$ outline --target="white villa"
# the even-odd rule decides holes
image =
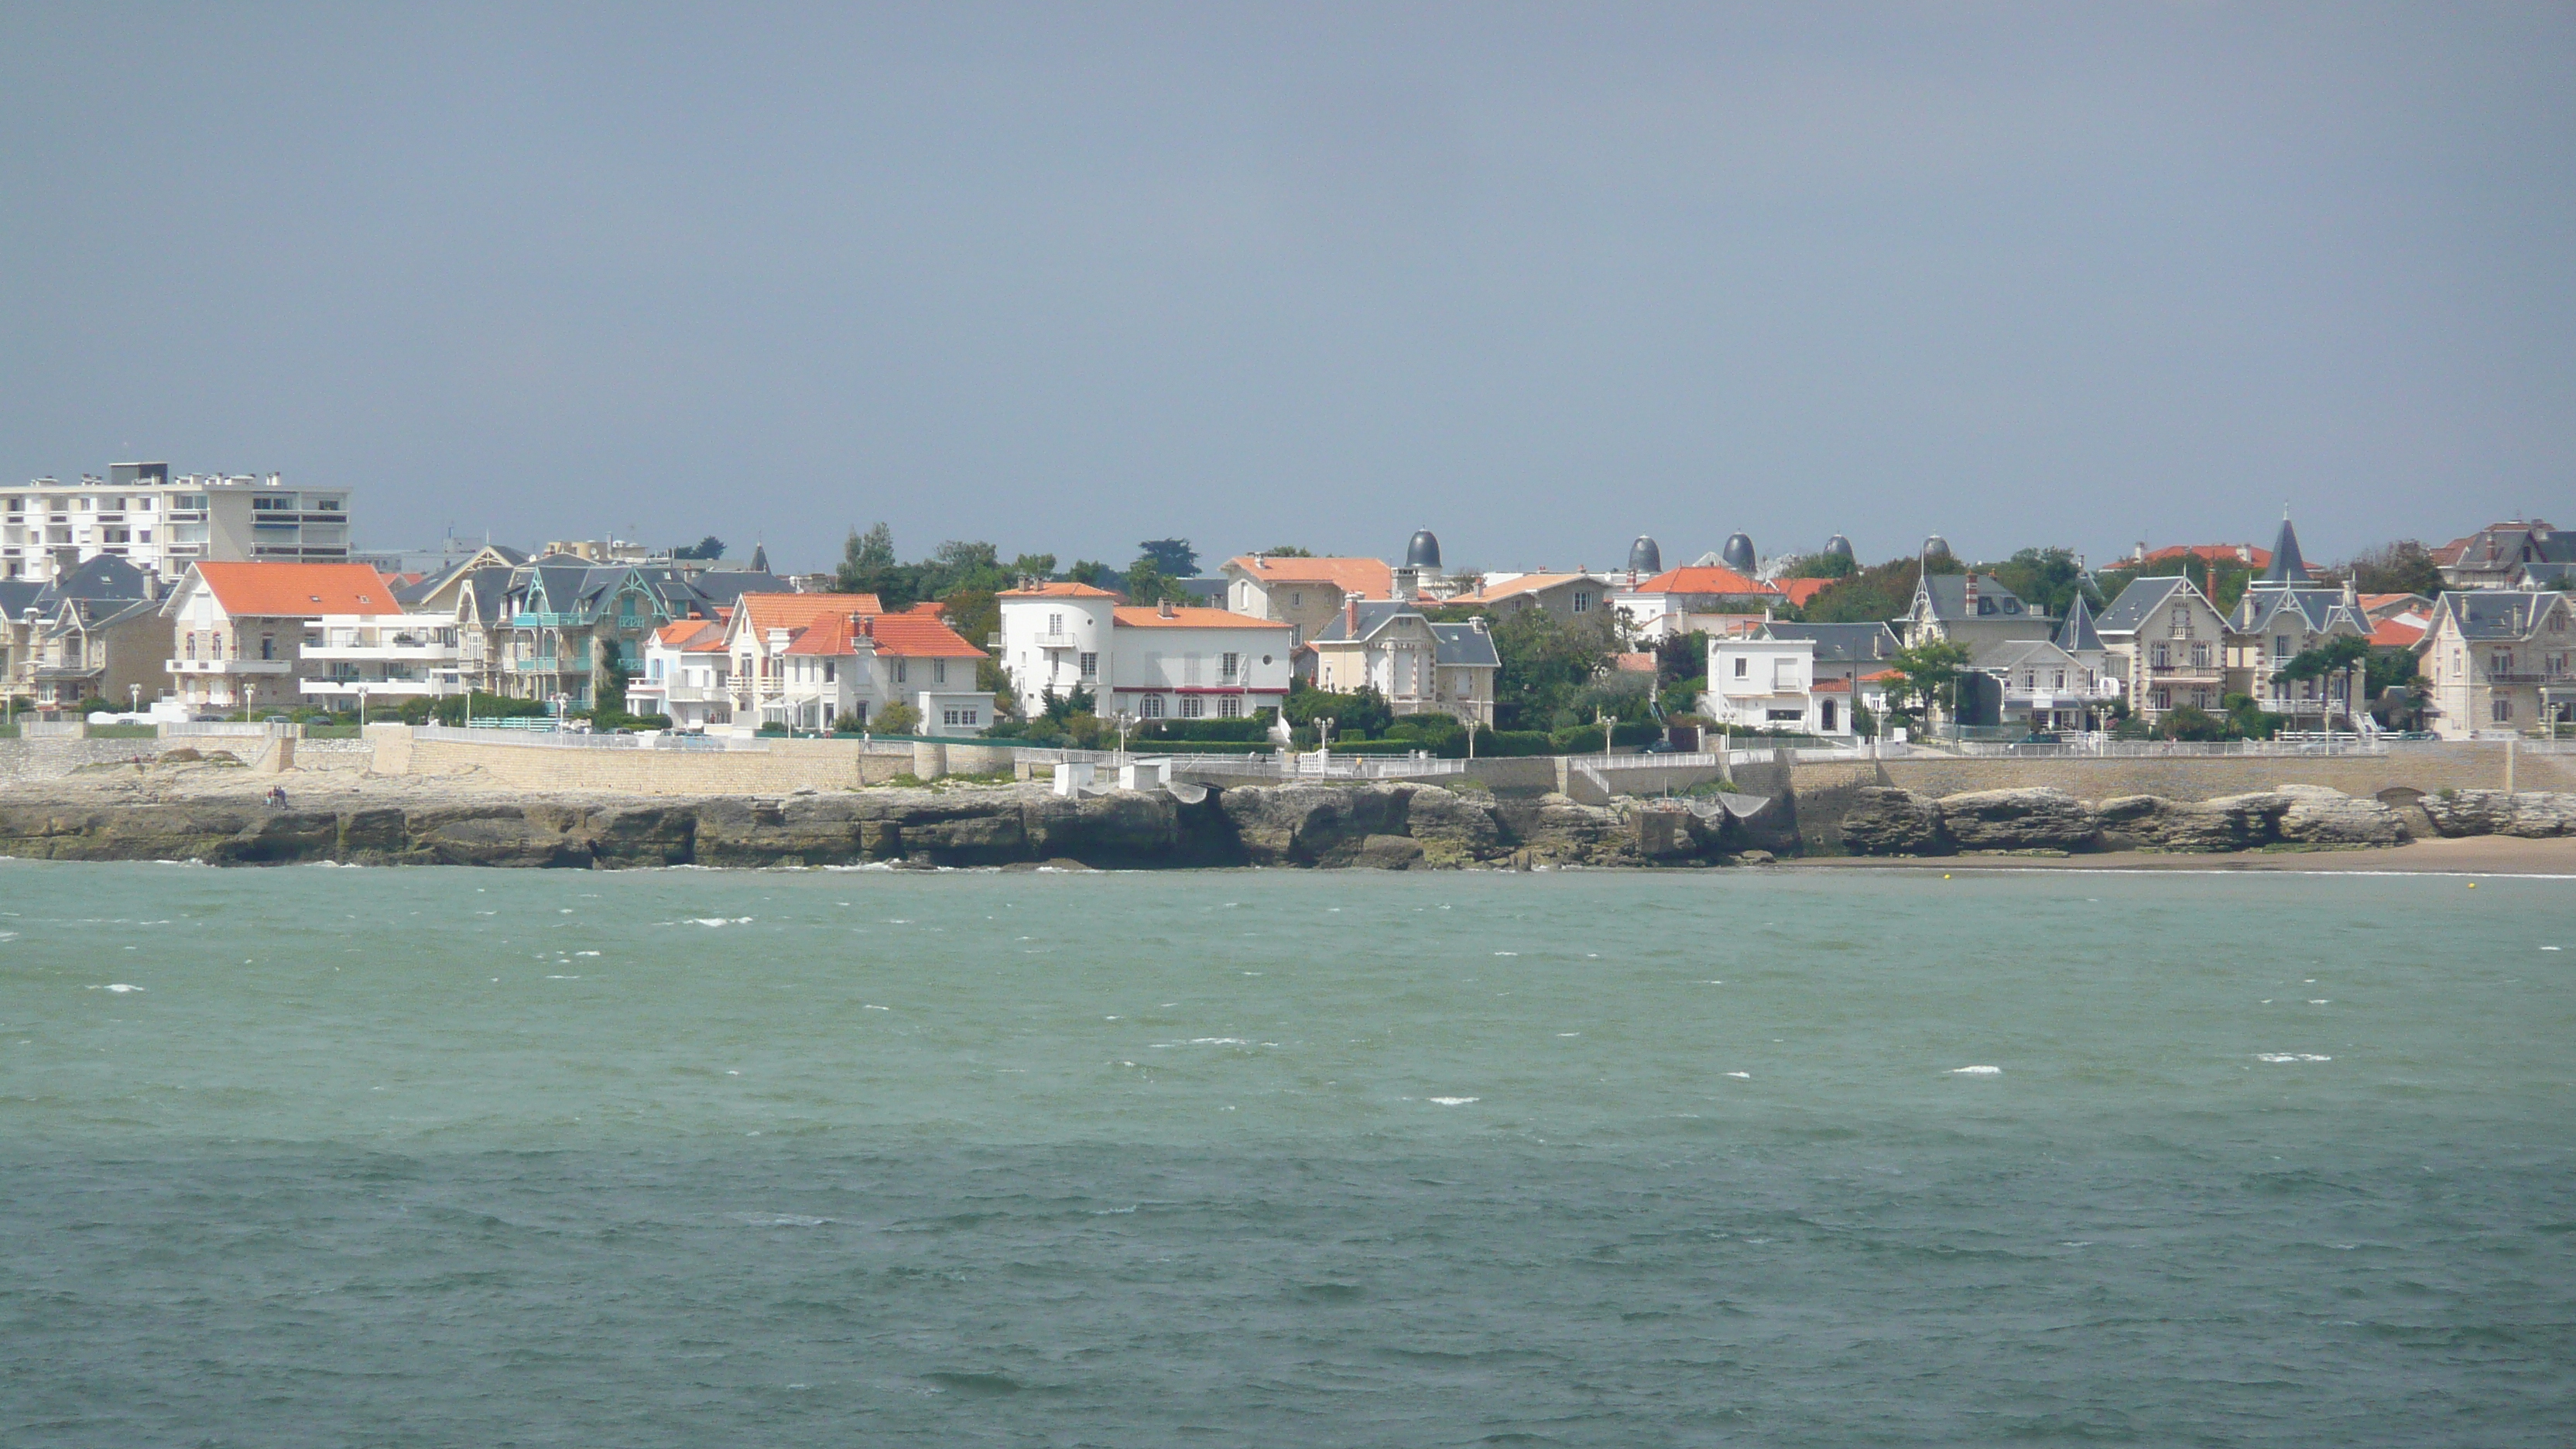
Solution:
[[[1070,698],[1077,689],[1091,692],[1100,718],[1123,712],[1136,719],[1240,718],[1282,704],[1290,688],[1291,623],[1226,610],[1162,604],[1153,608],[1124,606],[1108,591],[1077,583],[1031,582],[997,595],[1002,624],[1002,660],[1023,711],[1035,714],[1049,697]]]
[[[1816,677],[1815,638],[1714,638],[1709,645],[1708,687],[1702,698],[1702,710],[1718,723],[1746,728],[1787,730],[1823,736],[1849,736],[1852,732],[1852,681],[1841,679],[1827,681],[1834,688],[1820,688]]]

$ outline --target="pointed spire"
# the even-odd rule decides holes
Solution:
[[[2257,582],[2264,585],[2297,587],[2307,584],[2309,579],[2292,522],[2286,507],[2269,564]]]
[[[2104,646],[2096,629],[2092,614],[2081,591],[2074,595],[2064,619],[2053,641],[2056,646],[2071,654],[2089,651],[2100,652]]]
[[[754,553],[750,561],[749,571],[757,573],[766,573],[769,567],[764,544],[756,543]]]

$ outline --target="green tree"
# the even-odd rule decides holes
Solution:
[[[1917,558],[1905,557],[1864,568],[1817,594],[1798,614],[1807,622],[1829,623],[1884,622],[1902,618],[1911,607],[1922,573]],[[1931,571],[1936,575],[1964,572],[1964,567],[1946,553],[1931,560]]]
[[[1165,577],[1174,579],[1196,577],[1198,570],[1197,555],[1186,538],[1166,538],[1140,542],[1139,564],[1150,562],[1154,569]]]
[[[1898,650],[1889,660],[1889,666],[1901,676],[1900,695],[1925,707],[1937,703],[1945,691],[1960,679],[1971,658],[1971,651],[1964,645],[1943,638],[1932,638],[1910,647]]]
[[[1129,603],[1136,605],[1153,605],[1169,600],[1176,603],[1187,602],[1187,597],[1172,578],[1161,571],[1149,558],[1139,558],[1123,577],[1124,591]]]
[[[2104,601],[2090,595],[2083,577],[2083,570],[2073,551],[2059,547],[2019,549],[2009,560],[1992,568],[1992,575],[2014,594],[2048,614],[2063,616],[2079,592],[2088,595],[2088,603],[2097,607]]]
[[[2292,681],[2321,678],[2341,671],[2369,658],[2372,647],[2366,639],[2352,636],[2342,636],[2302,651],[2284,664],[2272,676],[2275,681]]]
[[[1301,687],[1290,694],[1281,711],[1292,726],[1310,729],[1319,718],[1334,719],[1336,739],[1357,740],[1384,733],[1395,721],[1391,708],[1381,694],[1368,686],[1354,692],[1336,693]]]
[[[916,599],[897,559],[891,531],[887,524],[879,520],[863,535],[853,527],[845,543],[844,556],[835,572],[835,586],[838,591],[875,593],[889,610],[905,608]]]
[[[2166,712],[2159,722],[2162,734],[2167,738],[2179,741],[2214,742],[2231,738],[2232,732],[2228,722],[2194,706],[2183,705]]]
[[[1066,577],[1074,582],[1115,591],[1123,590],[1126,581],[1123,575],[1101,562],[1090,560],[1078,560],[1067,570]]]
[[[1615,640],[1599,613],[1569,624],[1544,609],[1521,609],[1490,626],[1500,664],[1496,695],[1498,722],[1505,728],[1530,729],[1553,728],[1560,715],[1569,714],[1575,695],[1607,668]]]
[[[1837,579],[1849,577],[1861,570],[1854,559],[1845,555],[1820,552],[1796,556],[1790,559],[1781,571],[1781,577]]]
[[[874,731],[894,735],[912,734],[921,724],[921,715],[916,707],[908,703],[897,701],[878,712],[871,727]]]
[[[2422,542],[2410,539],[2386,543],[2355,556],[2348,565],[2357,592],[2384,594],[2419,594],[2429,598],[2439,595],[2446,587],[2440,572]]]
[[[1301,547],[1291,546],[1280,546],[1259,551],[1262,555],[1275,558],[1310,558],[1315,556],[1311,551]]]
[[[671,557],[677,560],[699,560],[712,561],[722,559],[726,544],[716,536],[711,534],[703,537],[696,545],[672,548]]]

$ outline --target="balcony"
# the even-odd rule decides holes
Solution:
[[[1036,636],[1034,642],[1035,647],[1045,650],[1073,650],[1079,648],[1079,642],[1076,636],[1068,633],[1043,633]]]
[[[309,696],[335,696],[354,700],[362,693],[370,699],[429,696],[437,692],[432,681],[412,679],[306,679],[299,682],[299,693]]]
[[[523,611],[506,620],[504,627],[528,629],[582,627],[592,622],[587,616],[568,613],[540,611]]]
[[[555,655],[512,660],[509,666],[513,671],[523,673],[560,673],[559,660]]]
[[[396,636],[390,639],[366,641],[333,637],[320,644],[306,644],[301,652],[306,659],[329,662],[393,662],[431,664],[452,663],[459,657],[459,645]]]
[[[191,659],[165,661],[167,669],[174,674],[226,676],[285,675],[294,672],[294,661],[283,659]]]

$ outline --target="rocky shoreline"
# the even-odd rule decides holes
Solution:
[[[2390,847],[2417,840],[2495,835],[2534,840],[2576,836],[2576,794],[2479,790],[2389,792],[2393,798],[2356,797],[2319,786],[2288,785],[2191,803],[2138,794],[2089,803],[2059,789],[2035,788],[1969,792],[1936,798],[1891,787],[1862,787],[1839,821],[1844,849],[1855,855],[1893,857],[2043,851],[2069,853],[2145,850],[2170,853],[2225,854],[2293,846],[2318,849]]]
[[[122,799],[100,790],[21,791],[0,799],[0,855],[67,860],[177,860],[221,865],[346,864],[576,868],[825,866],[875,863],[935,867],[1055,864],[1181,868],[1269,866],[1404,868],[1709,865],[1768,859],[1767,836],[1720,810],[1706,817],[1685,806],[1625,800],[1594,808],[1555,794],[1514,800],[1405,782],[1364,786],[1296,785],[1206,790],[1194,801],[1166,791],[1112,792],[1075,800],[1029,785],[791,793],[783,797],[634,798],[582,796],[373,799],[361,788],[345,799],[275,808],[246,792]]]
[[[1785,796],[1741,817],[1714,799],[1618,799],[1597,807],[1557,794],[1511,796],[1418,783],[1302,784],[1107,792],[1074,800],[1037,785],[964,785],[684,798],[572,793],[528,794],[353,772],[296,778],[290,807],[271,807],[241,769],[175,762],[124,764],[0,793],[0,855],[42,859],[191,861],[217,865],[432,864],[533,868],[776,867],[877,864],[918,867],[1084,866],[1126,868],[1268,867],[1438,869],[1569,867],[1707,867],[1761,863],[1801,853],[1797,800]],[[2417,841],[2483,836],[2576,840],[2576,794],[2467,790],[2369,799],[2313,786],[2294,785],[2191,803],[2135,794],[2090,803],[2060,789],[2031,788],[1930,796],[1878,785],[1852,790],[1836,831],[1847,859],[2251,854],[2257,852],[2382,849]]]

